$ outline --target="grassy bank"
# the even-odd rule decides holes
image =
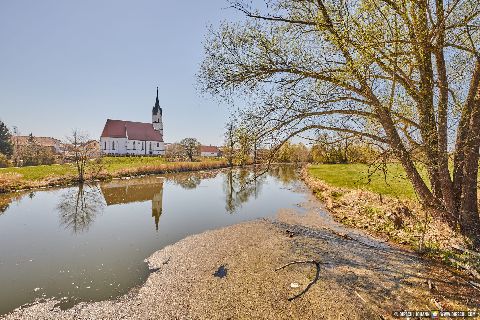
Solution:
[[[480,263],[475,256],[471,256],[454,248],[464,248],[468,246],[468,242],[454,230],[437,218],[437,212],[423,208],[417,200],[411,184],[405,178],[405,173],[399,165],[390,163],[386,181],[382,173],[375,173],[370,178],[370,184],[367,176],[368,166],[359,164],[346,164],[344,165],[312,165],[302,171],[303,179],[313,192],[325,205],[336,221],[355,228],[362,229],[371,234],[389,241],[405,245],[421,253],[440,258],[445,262],[456,267],[468,268],[473,264],[475,268],[480,268]]]
[[[364,164],[324,164],[322,165],[313,165],[309,167],[308,171],[310,175],[323,181],[332,186],[342,188],[367,190],[376,193],[403,199],[417,199],[414,190],[407,178],[404,170],[400,164],[387,164],[387,171],[385,176],[383,172],[379,171],[369,175],[369,166]]]
[[[88,179],[108,180],[114,177],[131,176],[149,174],[158,174],[174,172],[193,171],[223,167],[227,164],[222,160],[214,159],[202,159],[196,162],[167,162],[163,157],[104,157],[99,163],[93,162],[89,165]],[[71,184],[77,180],[77,174],[75,164],[56,164],[39,166],[6,168],[0,169],[0,193],[42,187]]]

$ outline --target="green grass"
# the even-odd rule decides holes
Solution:
[[[6,168],[0,169],[0,174],[9,173],[18,174],[22,175],[22,179],[33,181],[40,180],[50,177],[62,177],[76,174],[76,168],[74,164],[63,164],[59,165],[44,165],[38,166],[18,167]],[[152,166],[167,163],[163,157],[103,157],[102,162],[104,167],[108,173],[114,173],[126,168],[133,169],[148,166]]]
[[[74,164],[56,164],[52,165],[47,165],[22,167],[0,168],[0,178],[8,179],[11,174],[11,179],[19,179],[28,182],[38,182],[50,178],[66,178],[75,177],[77,173],[76,168]],[[114,176],[125,170],[129,172],[141,171],[144,168],[148,169],[152,167],[166,165],[174,169],[180,166],[188,166],[189,162],[168,162],[162,157],[103,157],[101,164],[103,171]],[[221,159],[201,158],[201,163],[204,164],[212,163],[213,165],[217,164]],[[199,162],[195,162],[191,165],[200,164]]]
[[[343,188],[358,188],[368,190],[380,194],[384,194],[400,198],[413,199],[417,199],[414,190],[407,178],[404,170],[400,164],[391,163],[387,165],[387,174],[385,179],[383,172],[379,171],[370,176],[370,182],[368,172],[368,165],[362,164],[327,164],[313,165],[309,167],[309,172],[312,176],[322,180],[330,185]]]
[[[41,180],[53,176],[63,176],[74,175],[76,172],[76,167],[72,164],[63,164],[61,165],[46,165],[36,166],[20,167],[4,168],[0,169],[0,174],[9,174],[7,173],[16,174],[20,174],[23,179],[32,181],[37,180]]]

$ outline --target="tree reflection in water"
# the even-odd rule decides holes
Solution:
[[[274,177],[275,178],[285,185],[290,184],[297,181],[298,179],[297,171],[299,167],[298,167],[294,165],[281,165],[277,166],[272,166],[269,171],[270,176]]]
[[[233,214],[254,195],[255,200],[261,192],[261,188],[267,177],[263,174],[259,176],[257,170],[245,169],[232,169],[226,172],[223,185],[226,201],[225,209],[228,213]]]
[[[202,180],[207,179],[215,178],[219,174],[220,170],[214,170],[210,171],[203,171],[183,173],[178,173],[166,175],[166,179],[180,186],[184,189],[193,189],[197,188],[200,184]]]
[[[59,204],[57,205],[60,215],[60,224],[75,234],[87,231],[92,222],[94,221],[97,214],[102,213],[105,207],[104,199],[98,187],[96,186],[87,186],[83,184],[80,184],[77,189],[72,188],[65,193],[61,195]]]
[[[15,202],[20,200],[23,196],[22,194],[14,193],[8,193],[0,195],[0,214],[6,212],[12,202]]]

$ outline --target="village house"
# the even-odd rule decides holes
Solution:
[[[100,138],[100,146],[102,154],[115,155],[165,155],[165,148],[163,138],[163,132],[162,109],[159,104],[158,91],[158,86],[157,91],[156,101],[152,111],[152,123],[145,123],[129,121],[107,119],[106,123]]]
[[[203,157],[217,157],[221,156],[221,152],[219,148],[215,146],[211,146],[200,146],[200,155]]]
[[[54,154],[62,154],[64,151],[64,144],[59,140],[51,137],[21,136],[12,136],[12,143],[16,149],[21,150],[27,147],[32,143],[36,144],[40,147],[52,152]]]

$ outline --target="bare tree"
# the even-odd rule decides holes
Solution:
[[[244,1],[232,1],[230,6],[247,16],[245,23],[225,23],[217,30],[212,29],[205,45],[205,57],[199,73],[199,81],[205,91],[229,97],[233,93],[248,97],[253,107],[245,111],[246,119],[260,119],[264,126],[263,136],[278,146],[291,137],[309,132],[320,134],[323,130],[346,133],[389,147],[403,166],[420,200],[424,205],[436,208],[437,218],[445,220],[471,239],[476,247],[480,247],[480,221],[477,198],[477,181],[480,138],[480,2],[476,0],[405,0],[401,1],[381,0],[308,0],[304,1],[274,0],[269,2],[265,12],[252,8]],[[454,150],[453,177],[449,173],[449,146]],[[428,180],[424,179],[417,168],[418,161],[422,161],[428,173]]]
[[[93,160],[99,156],[98,149],[96,145],[96,141],[89,140],[88,134],[82,132],[75,128],[72,132],[71,136],[66,139],[70,147],[69,150],[72,156],[74,162],[76,166],[78,176],[78,180],[81,184],[85,181],[86,177],[86,171],[90,161]]]

